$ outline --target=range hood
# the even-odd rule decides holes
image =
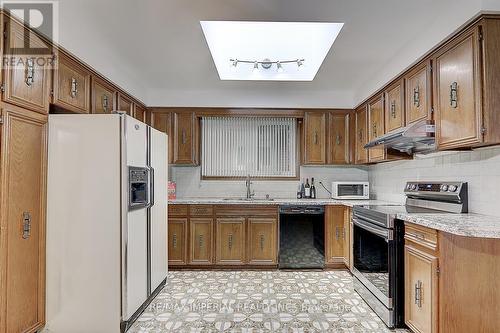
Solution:
[[[366,148],[370,148],[378,146],[383,146],[389,149],[397,150],[397,151],[409,154],[418,153],[429,153],[435,151],[435,126],[426,120],[422,120],[402,128],[398,129],[388,133],[381,137],[375,139],[364,146]]]

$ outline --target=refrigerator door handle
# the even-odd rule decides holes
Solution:
[[[149,202],[148,207],[152,207],[153,206],[155,202],[154,193],[155,189],[154,184],[155,180],[154,179],[154,168],[150,167],[150,175],[149,198]]]

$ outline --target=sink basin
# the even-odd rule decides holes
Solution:
[[[263,198],[248,198],[250,199],[244,198],[223,198],[224,201],[246,201],[250,202],[254,201],[274,201],[274,199],[270,198],[269,199]]]

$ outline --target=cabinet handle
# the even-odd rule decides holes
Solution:
[[[450,106],[453,108],[457,108],[458,106],[458,84],[457,82],[453,82],[450,86]]]
[[[343,228],[343,240],[347,239],[346,238],[346,230],[347,229]]]
[[[391,104],[390,108],[391,110],[391,114],[392,118],[396,118],[396,108],[395,101],[392,101]]]
[[[318,136],[317,131],[315,131],[314,138],[314,144],[318,144]]]
[[[338,133],[336,136],[336,144],[339,145],[340,145],[341,141],[341,137]]]
[[[26,60],[26,71],[25,82],[27,86],[32,86],[32,85],[34,82],[34,60],[31,58]]]
[[[102,106],[105,113],[106,113],[109,105],[108,97],[107,95],[103,95],[102,100]]]
[[[200,249],[204,248],[203,247],[204,240],[203,235],[199,235],[198,244]]]
[[[373,123],[373,133],[374,137],[377,137],[377,124],[375,123]]]
[[[420,105],[420,101],[419,86],[416,86],[413,90],[413,103],[415,107],[419,107]]]
[[[415,285],[415,296],[414,301],[416,305],[420,308],[422,307],[422,283],[419,279]]]
[[[174,233],[172,237],[173,244],[173,248],[176,249],[177,247],[177,234]]]
[[[186,130],[184,129],[182,129],[182,135],[181,133],[182,139],[181,137],[182,143],[182,144],[186,144]]]
[[[260,247],[262,252],[264,249],[264,244],[265,238],[264,240],[264,235],[261,234],[260,237]]]
[[[28,212],[24,212],[23,215],[23,230],[22,237],[23,239],[27,239],[30,237],[31,233],[31,214]]]
[[[229,250],[232,250],[233,242],[233,235],[231,234],[229,234],[228,239],[228,246]]]
[[[359,135],[359,140],[362,141],[363,139],[363,131],[361,128],[359,131],[358,137]]]
[[[339,229],[339,227],[336,227],[336,240],[339,240],[340,236]]]
[[[76,79],[75,78],[71,78],[71,97],[74,98],[77,96],[78,92],[78,83]]]

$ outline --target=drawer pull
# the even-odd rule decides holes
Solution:
[[[450,86],[450,106],[453,108],[457,108],[458,106],[458,84],[457,82],[453,82]]]
[[[172,237],[173,247],[175,250],[177,247],[177,234],[174,233]]]
[[[30,87],[34,82],[34,61],[32,58],[28,58],[26,64],[26,74],[25,81],[26,85]]]
[[[228,236],[228,247],[231,252],[233,245],[233,236],[234,235],[230,234]]]
[[[317,131],[315,131],[314,138],[314,144],[318,144],[318,135]]]
[[[420,101],[419,86],[416,86],[413,90],[413,103],[415,107],[420,107]]]
[[[422,283],[419,279],[415,285],[415,296],[414,300],[416,305],[420,308],[422,307]]]
[[[341,144],[341,137],[338,133],[336,136],[336,144],[339,145]]]
[[[24,212],[23,215],[23,230],[22,237],[23,239],[27,239],[30,237],[31,233],[31,214],[28,212]]]
[[[396,108],[395,101],[392,101],[391,104],[390,108],[391,110],[391,114],[392,118],[394,118],[395,120],[396,116]]]
[[[264,249],[264,244],[265,240],[264,235],[260,235],[260,247],[262,252]]]
[[[102,100],[102,106],[105,113],[107,113],[109,105],[108,95],[107,97],[107,95],[103,95]]]
[[[76,79],[75,78],[71,78],[71,91],[70,93],[72,98],[75,98],[77,96],[78,92],[78,83]]]
[[[204,239],[203,235],[199,235],[199,241],[198,239],[199,247],[201,250],[203,247]]]

